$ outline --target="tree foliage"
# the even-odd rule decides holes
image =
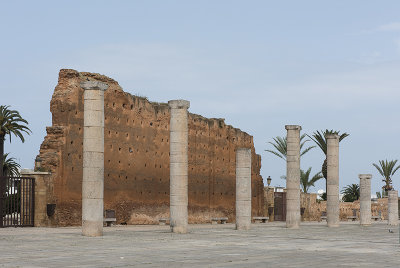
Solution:
[[[373,164],[373,165],[378,171],[383,178],[382,181],[386,184],[382,187],[384,190],[386,192],[393,189],[392,182],[392,177],[400,167],[400,165],[399,164],[396,168],[396,164],[398,160],[390,160],[392,161],[384,160],[380,160],[378,165],[374,163]]]
[[[318,131],[314,132],[312,136],[308,135],[307,136],[316,143],[318,147],[322,150],[326,157],[327,153],[327,146],[326,135],[329,134],[335,134],[339,135],[339,143],[341,141],[349,135],[348,133],[339,134],[340,132],[341,131],[330,130],[326,129],[325,131]],[[327,178],[327,161],[325,156],[325,159],[323,163],[321,171],[322,171],[322,174],[325,179]]]
[[[7,176],[18,177],[20,174],[20,164],[16,162],[16,159],[12,157],[8,157],[9,154],[7,152],[3,157],[3,176]]]
[[[274,150],[264,150],[271,153],[275,155],[284,160],[286,160],[287,152],[287,140],[286,136],[284,137],[276,136],[278,137],[273,138],[273,142],[267,142],[270,144],[276,149]],[[304,134],[300,136],[300,152],[301,150],[300,156],[302,156],[308,152],[316,146],[310,146],[306,148],[303,149],[304,145],[305,147],[306,142],[311,141],[309,140],[304,140],[304,138],[308,135]]]
[[[314,186],[315,182],[316,182],[323,177],[320,171],[316,174],[310,179],[311,167],[305,172],[302,170],[300,170],[301,175],[300,180],[301,186],[304,193],[308,193],[309,188]]]
[[[353,202],[359,199],[360,195],[360,189],[358,184],[349,184],[351,185],[347,185],[341,192],[343,195],[342,200],[345,202]]]
[[[28,123],[25,119],[22,118],[18,111],[9,109],[10,106],[2,105],[0,107],[0,166],[0,174],[3,174],[3,165],[4,145],[5,138],[8,134],[11,141],[12,134],[17,137],[23,142],[25,141],[24,137],[24,133],[29,135],[32,131],[27,127]]]

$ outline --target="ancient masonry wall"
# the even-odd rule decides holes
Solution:
[[[81,225],[82,162],[83,122],[83,90],[79,84],[86,79],[106,82],[110,86],[105,93],[105,154],[104,209],[112,209],[116,211],[117,223],[138,224],[151,224],[158,223],[158,218],[169,218],[169,127],[170,115],[168,104],[149,102],[146,98],[134,96],[124,92],[115,80],[102,75],[66,69],[61,69],[59,75],[59,80],[51,100],[52,126],[47,128],[47,134],[40,148],[43,169],[52,172],[53,187],[49,197],[56,205],[56,212],[51,223],[60,226]],[[239,147],[251,148],[252,156],[252,215],[262,215],[264,202],[262,177],[260,175],[261,157],[255,153],[252,136],[225,123],[223,119],[210,119],[189,113],[189,223],[198,223],[209,222],[211,217],[226,216],[233,222],[235,218],[235,150]]]

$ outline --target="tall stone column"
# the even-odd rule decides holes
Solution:
[[[339,204],[339,135],[335,134],[328,134],[325,136],[327,143],[327,219],[328,227],[339,227],[339,215],[340,211]]]
[[[187,110],[190,106],[190,102],[185,100],[172,100],[168,102],[170,109],[171,118],[170,119],[170,223],[171,231],[175,233],[187,233],[188,217],[188,112]]]
[[[250,229],[251,223],[251,149],[245,148],[237,148],[236,153],[236,230],[246,230]]]
[[[390,225],[397,226],[398,224],[399,219],[398,208],[398,191],[394,190],[390,190],[392,191],[388,191],[388,224]]]
[[[286,228],[299,228],[300,223],[301,219],[300,210],[300,136],[301,126],[295,125],[286,125],[285,128],[287,131],[287,155],[286,159],[287,163],[286,188]]]
[[[370,225],[371,223],[371,181],[372,175],[370,174],[359,174],[360,182],[360,224],[363,225]]]
[[[108,88],[107,84],[97,81],[86,81],[80,84],[84,90],[84,123],[83,146],[83,169],[82,192],[82,234],[85,236],[102,236],[103,232],[103,207],[104,185],[104,91]]]

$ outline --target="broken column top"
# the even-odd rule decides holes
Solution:
[[[105,83],[98,81],[85,81],[80,84],[83,89],[86,90],[100,90],[104,91],[108,89],[109,86]]]
[[[360,174],[358,175],[360,179],[371,179],[372,178],[372,174]]]
[[[288,130],[300,130],[303,128],[299,125],[285,125],[285,129]]]
[[[172,108],[179,109],[188,109],[190,107],[190,103],[189,101],[180,99],[181,100],[172,100],[168,101],[168,105]]]
[[[326,134],[325,137],[327,139],[339,139],[339,135],[335,133],[331,134]]]

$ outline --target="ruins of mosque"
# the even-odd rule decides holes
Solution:
[[[51,100],[52,126],[46,128],[47,134],[40,148],[41,170],[51,172],[46,183],[46,203],[55,203],[55,215],[36,225],[50,225],[57,226],[80,225],[82,217],[82,203],[84,91],[81,86],[82,81],[97,81],[107,84],[108,88],[104,93],[104,209],[111,209],[116,211],[117,223],[138,224],[157,224],[159,218],[169,218],[170,196],[170,109],[167,103],[150,102],[147,98],[132,95],[122,90],[117,81],[103,75],[66,69],[61,69],[59,75],[59,79]],[[210,222],[211,217],[228,217],[232,223],[235,218],[235,167],[236,148],[249,148],[251,152],[251,204],[253,217],[263,215],[264,198],[262,178],[260,174],[261,158],[255,151],[252,136],[236,128],[225,124],[224,119],[207,118],[191,113],[189,108],[188,119],[188,223],[201,223]]]

